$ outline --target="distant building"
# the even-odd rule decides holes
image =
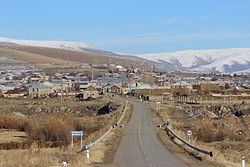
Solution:
[[[184,81],[182,81],[172,84],[172,88],[185,88],[192,89],[192,85]]]
[[[2,95],[3,97],[12,98],[17,98],[22,97],[27,94],[27,91],[23,90],[25,89],[18,88],[13,89],[15,90],[9,90]]]
[[[79,100],[86,100],[90,98],[91,98],[95,99],[99,97],[99,93],[97,89],[95,87],[91,86],[89,86],[89,87],[85,89],[79,94],[78,94],[77,98],[78,96]]]
[[[130,82],[128,80],[128,78],[111,77],[110,77],[102,77],[98,78],[96,82],[98,88],[99,87],[103,87],[107,85],[123,85],[121,84]]]
[[[10,90],[13,90],[18,87],[17,84],[13,83],[6,83],[2,85],[0,85],[0,88],[2,91],[4,93]]]
[[[122,69],[123,67],[120,65],[118,65],[114,68],[118,69]]]
[[[50,87],[45,85],[41,83],[31,83],[33,84],[28,84],[28,95],[33,98],[37,98],[49,96],[52,92],[51,93],[51,89]]]
[[[64,80],[66,81],[62,80],[54,80],[56,81],[48,82],[44,82],[43,84],[51,88],[51,90],[55,93],[64,92],[68,92],[72,91],[72,82],[70,81]]]
[[[103,88],[105,92],[109,92],[113,93],[122,94],[122,87],[121,87],[117,85],[107,85],[104,87]]]

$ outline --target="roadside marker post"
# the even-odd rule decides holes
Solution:
[[[63,162],[63,166],[61,167],[68,167],[68,166],[67,162]]]
[[[191,144],[191,138],[192,132],[193,131],[189,130],[187,132],[188,139],[190,144]]]
[[[245,157],[242,157],[242,163],[241,167],[245,167]]]
[[[83,147],[83,131],[71,131],[72,141],[71,145],[72,143],[72,148],[73,150],[73,146],[74,142],[73,143],[74,137],[81,137],[81,150]]]
[[[91,159],[90,158],[89,148],[87,151],[87,159]]]
[[[162,102],[157,101],[156,104],[156,110],[159,110],[161,103]]]

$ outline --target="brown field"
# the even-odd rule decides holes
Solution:
[[[72,130],[83,130],[85,133],[83,144],[87,144],[97,139],[115,122],[119,119],[123,107],[120,103],[113,102],[113,106],[117,109],[109,114],[101,115],[96,115],[99,109],[109,101],[109,99],[104,97],[105,98],[93,101],[83,102],[68,99],[64,99],[63,108],[60,102],[60,98],[50,99],[0,99],[1,108],[0,125],[0,166],[48,166],[61,165],[63,161],[67,161],[73,166],[78,166],[86,161],[84,154],[80,152],[79,139],[75,138],[75,146],[72,152],[70,145],[71,141],[70,132]],[[108,147],[104,151],[112,158],[114,154],[112,149]],[[115,129],[111,136],[115,136],[119,135],[121,129]],[[119,138],[115,137],[111,137],[112,141],[119,144]],[[108,160],[103,159],[103,162]]]

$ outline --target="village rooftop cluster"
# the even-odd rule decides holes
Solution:
[[[194,100],[196,95],[217,96],[250,96],[250,76],[246,74],[236,75],[238,74],[205,74],[173,72],[160,72],[154,71],[146,72],[137,68],[135,69],[127,69],[119,65],[113,65],[106,69],[104,73],[95,74],[94,69],[86,73],[73,72],[69,73],[58,73],[48,74],[41,70],[24,70],[0,71],[0,96],[6,98],[51,98],[61,96],[75,96],[82,100],[85,100],[91,98],[96,98],[100,95],[106,92],[110,92],[119,94],[135,96],[143,100],[159,101],[165,98],[175,100],[182,96],[186,97],[181,100],[187,100],[189,97]]]

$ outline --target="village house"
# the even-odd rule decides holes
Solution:
[[[54,93],[60,93],[58,92],[62,93],[63,92],[67,94],[67,93],[72,91],[72,83],[71,81],[63,80],[56,80],[54,81],[48,82],[44,82],[43,84],[51,88],[51,91]]]
[[[192,89],[192,85],[184,81],[179,81],[181,82],[177,82],[173,84],[172,83],[172,88],[185,88]]]
[[[9,82],[11,83],[6,83],[2,85],[0,85],[0,88],[2,91],[4,93],[10,90],[13,90],[19,86],[15,83]]]
[[[75,87],[76,91],[80,91],[81,92],[86,89],[90,86],[90,82],[88,81],[83,81],[75,83]]]
[[[114,85],[110,87],[110,91],[113,93],[121,94],[122,92],[122,88],[121,87],[117,85]]]
[[[160,75],[154,76],[155,82],[159,85],[164,85],[164,83],[169,81],[169,78],[165,75],[167,74],[162,74],[164,75]]]
[[[140,89],[150,89],[151,86],[148,84],[146,84],[142,82],[135,82],[137,83],[132,83],[134,84],[129,85],[129,93],[133,95],[136,95],[137,90]]]
[[[27,95],[27,91],[25,89],[21,88],[16,88],[13,90],[9,90],[2,95],[3,97],[10,98],[17,98],[22,97],[26,95]]]
[[[88,77],[84,76],[77,76],[79,77],[75,77],[72,79],[70,80],[73,82],[72,86],[73,86],[75,91],[81,91],[85,89],[91,85],[91,84]]]
[[[162,93],[171,92],[170,88],[161,86],[152,86],[148,84],[145,84],[141,82],[136,82],[130,86],[130,92],[132,95],[144,100],[153,101],[162,101],[165,95]]]
[[[135,95],[140,98],[145,100],[152,101],[162,101],[165,96],[166,99],[166,97],[171,95],[172,94],[168,94],[172,91],[169,88],[165,87],[160,87],[156,86],[158,87],[143,88],[137,89]]]
[[[116,85],[109,85],[109,84],[103,87],[104,92],[105,92],[113,93],[122,94],[122,87],[119,86],[115,84]]]
[[[106,86],[118,85],[122,85],[123,83],[127,83],[128,81],[128,79],[127,78],[113,77],[101,77],[99,78],[98,78],[96,82],[97,86],[98,87],[102,88]]]
[[[51,88],[52,87],[50,87],[38,82],[39,83],[34,83],[28,84],[28,95],[33,98],[37,98],[46,97],[50,95],[52,93]]]
[[[91,86],[87,87],[86,89],[82,90],[80,94],[77,95],[77,98],[79,98],[79,100],[86,100],[90,98],[91,98],[95,99],[99,97],[99,92],[95,87]]]

